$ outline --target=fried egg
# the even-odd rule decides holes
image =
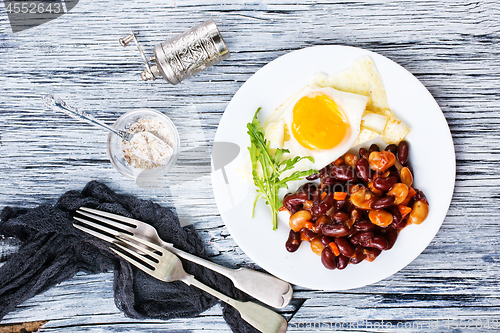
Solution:
[[[330,76],[323,73],[316,74],[312,79],[311,84],[321,87],[331,87],[343,91],[362,95],[370,97],[361,126],[361,132],[355,145],[364,143],[380,135],[386,144],[398,144],[410,133],[410,129],[400,120],[395,117],[391,111],[389,105],[388,100],[381,76],[377,69],[373,60],[370,56],[364,56],[354,62],[350,68],[341,72],[335,73]]]
[[[295,94],[279,107],[267,121],[264,126],[266,139],[270,141],[272,148],[287,148],[290,152],[287,158],[298,156],[310,156],[314,158],[314,163],[303,162],[295,169],[302,169],[313,168],[319,170],[341,156],[351,148],[358,138],[362,119],[369,97],[340,91],[330,87],[318,88],[307,86]]]

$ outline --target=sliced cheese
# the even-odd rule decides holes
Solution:
[[[357,146],[373,139],[378,136],[379,136],[379,134],[375,132],[365,128],[361,128],[360,132],[356,141],[353,145],[353,147]]]
[[[384,86],[380,76],[371,57],[366,56],[356,60],[349,69],[335,74],[329,77],[323,73],[317,75],[312,79],[312,83],[323,87],[329,86],[339,90],[371,97],[367,107],[368,111],[384,114],[384,111],[389,109],[389,106]]]
[[[397,144],[403,140],[410,132],[410,129],[402,122],[394,118],[388,120],[384,131],[382,134],[382,138],[386,144]]]
[[[361,123],[361,128],[364,128],[377,133],[377,134],[381,134],[384,130],[387,122],[387,117],[379,114],[368,112],[363,117]]]

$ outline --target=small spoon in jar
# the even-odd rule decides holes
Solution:
[[[136,155],[140,158],[161,165],[167,162],[173,151],[172,147],[167,143],[150,132],[131,133],[123,130],[116,129],[95,118],[86,112],[74,107],[68,105],[65,101],[58,97],[51,95],[44,95],[43,98],[44,104],[49,108],[55,111],[60,111],[72,117],[80,120],[84,120],[94,125],[102,127],[115,134],[124,140],[130,143]],[[159,155],[167,156],[162,160],[154,157],[159,154]],[[142,150],[140,146],[145,147]]]

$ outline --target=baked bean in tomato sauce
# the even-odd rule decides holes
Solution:
[[[359,155],[348,153],[308,178],[309,182],[303,185],[294,193],[289,193],[285,196],[282,210],[287,210],[290,214],[290,234],[285,247],[290,253],[298,250],[302,242],[310,242],[313,252],[321,256],[322,263],[328,269],[344,269],[350,264],[356,264],[364,260],[373,261],[383,251],[390,250],[396,241],[399,232],[409,224],[420,224],[426,219],[429,209],[429,204],[423,192],[413,187],[414,177],[408,158],[409,154],[409,144],[403,140],[399,145],[389,144],[383,151],[375,143],[368,149],[359,148]]]

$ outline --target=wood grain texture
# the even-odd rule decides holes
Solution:
[[[38,321],[34,322],[30,322],[22,323],[11,325],[0,325],[0,333],[26,333],[37,332],[40,328],[40,327],[46,323],[46,321]]]
[[[287,52],[314,45],[338,44],[356,46],[380,53],[405,67],[427,87],[441,107],[451,129],[457,157],[457,179],[453,201],[442,227],[430,246],[411,264],[393,276],[373,285],[345,292],[322,292],[295,287],[295,300],[305,300],[302,306],[290,306],[281,311],[290,321],[290,331],[315,332],[328,329],[327,323],[347,323],[359,320],[384,320],[391,323],[403,322],[409,329],[388,329],[389,332],[493,332],[491,328],[471,328],[469,320],[485,322],[500,319],[500,293],[498,289],[500,231],[498,206],[500,178],[499,158],[500,114],[500,6],[498,1],[348,1],[333,3],[326,1],[289,2],[272,0],[249,3],[205,0],[171,1],[82,0],[70,13],[41,26],[12,35],[4,9],[0,7],[0,204],[27,207],[53,201],[66,190],[82,188],[90,179],[102,180],[114,189],[176,207],[184,220],[194,222],[209,250],[213,261],[231,266],[256,266],[235,244],[217,213],[207,171],[210,161],[208,152],[202,149],[190,155],[181,163],[202,176],[196,180],[179,167],[173,175],[189,182],[169,190],[142,190],[113,170],[106,154],[106,133],[44,109],[40,99],[41,94],[54,93],[110,123],[123,113],[134,108],[151,107],[167,114],[180,129],[184,151],[198,147],[213,139],[222,113],[236,91],[259,68]],[[125,317],[114,306],[112,291],[112,274],[87,275],[82,273],[21,305],[3,319],[2,324],[47,320],[42,332],[229,332],[217,306],[196,318],[164,322],[153,320],[136,321]],[[176,86],[160,81],[140,82],[141,61],[133,47],[123,49],[116,41],[130,30],[139,31],[145,50],[150,51],[155,44],[209,18],[217,22],[232,54],[229,59]],[[1,239],[0,255],[3,259],[16,249],[16,242]],[[358,329],[343,327],[335,331],[379,332],[381,328],[367,327]],[[430,320],[440,320],[438,328],[418,327]],[[445,327],[446,320],[466,320],[457,327]]]

